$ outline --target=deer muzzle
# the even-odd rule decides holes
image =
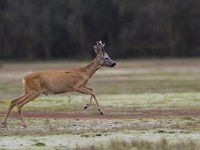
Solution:
[[[115,63],[116,62],[112,63],[111,67],[113,67],[117,64]]]

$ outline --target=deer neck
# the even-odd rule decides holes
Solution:
[[[87,75],[88,75],[90,79],[96,71],[101,67],[100,60],[99,61],[98,57],[97,57],[89,63],[85,68],[86,68]]]

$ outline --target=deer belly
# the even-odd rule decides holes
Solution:
[[[71,87],[69,86],[68,86],[62,82],[61,83],[55,82],[50,82],[46,83],[43,87],[44,89],[44,93],[47,92],[45,93],[52,94],[60,94],[73,91]]]
[[[44,94],[46,95],[51,94],[60,94],[74,91],[71,89],[73,88],[64,87],[66,88],[52,88],[44,89],[43,95]]]

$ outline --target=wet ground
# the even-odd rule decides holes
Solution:
[[[56,111],[52,112],[42,111],[24,111],[24,117],[31,118],[57,118],[76,119],[125,119],[144,118],[153,118],[157,117],[174,116],[193,116],[195,117],[200,116],[200,109],[122,109],[120,108],[116,109],[106,108],[108,109],[104,109],[104,115],[100,115],[98,112],[78,111]],[[16,118],[14,117],[19,117],[19,116],[17,112],[13,112],[10,116]],[[2,116],[6,113],[4,112],[0,112],[0,116]]]

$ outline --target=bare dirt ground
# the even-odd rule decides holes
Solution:
[[[152,118],[170,116],[200,116],[200,110],[194,109],[147,109],[139,109],[135,110],[131,109],[106,109],[106,111],[104,111],[104,115],[102,116],[97,112],[76,111],[59,111],[51,112],[31,111],[24,111],[24,116],[30,118],[58,118],[77,119],[124,119],[143,118]],[[13,112],[11,115],[11,117],[19,117],[19,116],[17,112]],[[4,112],[0,112],[0,116],[2,116],[6,113]]]

